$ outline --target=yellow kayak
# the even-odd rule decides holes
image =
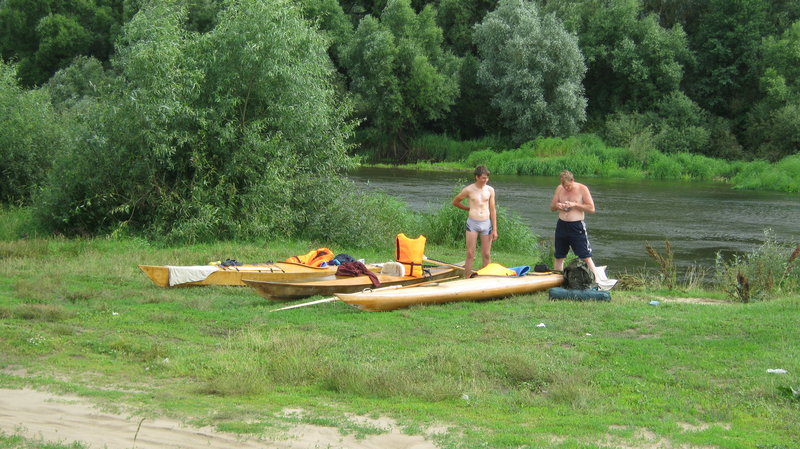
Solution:
[[[483,276],[446,282],[432,283],[400,289],[389,288],[355,293],[335,293],[336,297],[345,302],[362,310],[369,311],[388,311],[420,304],[436,304],[459,301],[475,301],[502,298],[507,296],[527,294],[546,289],[561,286],[564,281],[563,275],[551,273],[536,274],[519,276]]]
[[[267,299],[274,300],[300,299],[316,295],[331,295],[335,293],[342,293],[357,292],[374,287],[368,275],[354,276],[331,276],[322,278],[302,280],[293,282],[283,282],[263,281],[252,279],[248,276],[243,279],[244,283],[253,288],[258,294]],[[451,267],[433,267],[427,270],[430,275],[422,277],[398,276],[376,273],[382,287],[395,285],[400,286],[409,285],[456,276],[456,269]]]
[[[214,285],[235,286],[244,286],[243,277],[254,280],[270,281],[288,281],[332,275],[336,272],[338,266],[316,267],[290,262],[275,262],[271,263],[224,267],[216,265],[184,266],[165,266],[139,265],[140,269],[158,286],[165,287]],[[373,271],[379,271],[381,267],[367,265]]]

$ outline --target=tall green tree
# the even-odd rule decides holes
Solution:
[[[505,132],[518,143],[542,136],[566,136],[578,132],[586,117],[586,100],[582,83],[586,67],[575,35],[567,31],[554,14],[542,15],[534,2],[523,0],[501,0],[496,9],[488,14],[480,24],[476,25],[474,36],[481,61],[478,70],[478,79],[490,92],[492,105],[497,109]]]
[[[697,21],[697,28],[690,36],[690,46],[696,54],[696,63],[688,73],[686,87],[687,94],[704,108],[719,116],[738,120],[760,96],[758,89],[759,66],[760,56],[759,52],[762,39],[775,31],[768,14],[768,2],[761,0],[709,0],[706,11],[700,12]]]
[[[124,12],[123,2],[116,0],[90,0],[65,2],[49,0],[7,0],[0,5],[0,52],[5,60],[15,59],[19,62],[18,73],[23,84],[27,86],[39,85],[43,83],[58,70],[67,66],[73,58],[79,55],[92,56],[102,61],[107,61],[113,50],[113,42],[121,28]]]
[[[442,48],[443,40],[442,32],[435,22],[436,10],[428,4],[418,15],[411,7],[409,0],[389,0],[379,19],[372,16],[366,16],[360,21],[352,39],[345,52],[344,62],[350,81],[350,90],[356,98],[356,113],[366,119],[364,125],[390,137],[390,156],[397,160],[405,158],[409,143],[409,137],[422,126],[445,117],[458,94],[457,73],[459,59]]]
[[[658,17],[652,14],[644,14],[640,0],[582,0],[568,4],[570,8],[557,10],[571,29],[578,33],[581,50],[586,59],[588,70],[584,83],[588,100],[588,113],[591,121],[601,123],[607,115],[616,112],[645,111],[680,88],[685,66],[691,59],[686,35],[678,24],[667,30],[659,24]],[[563,8],[563,3],[555,5]]]
[[[315,214],[323,214],[327,204],[325,192],[339,181],[338,171],[351,165],[345,150],[353,126],[344,120],[350,109],[337,98],[331,82],[332,68],[323,38],[309,26],[293,0],[226,0],[213,29],[202,34],[188,30],[188,9],[156,0],[145,3],[124,29],[111,72],[120,74],[98,98],[96,107],[85,109],[86,134],[70,153],[57,161],[44,194],[39,199],[37,217],[51,229],[70,234],[129,229],[187,241],[221,238],[296,234],[305,228]]]
[[[755,150],[756,156],[774,160],[800,152],[800,21],[797,21],[779,37],[770,37],[764,40],[762,48],[763,54],[763,73],[760,78],[760,87],[764,97],[750,112],[747,119],[747,136],[748,146]]]
[[[446,45],[460,56],[474,55],[476,50],[472,36],[475,24],[480,22],[488,12],[494,10],[497,4],[497,0],[438,0],[437,5],[438,13],[437,22],[443,30]]]
[[[342,8],[338,0],[301,0],[300,3],[305,17],[310,21],[315,24],[328,40],[330,47],[330,53],[335,62],[338,62],[344,46],[350,41],[353,30],[353,26],[349,18]]]

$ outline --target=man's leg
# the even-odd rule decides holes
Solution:
[[[472,232],[466,231],[466,258],[464,267],[465,269],[465,277],[468,278],[472,275],[472,270],[473,264],[475,257],[476,246],[477,242],[478,234],[477,232]]]
[[[491,233],[487,235],[480,235],[481,244],[482,260],[483,264],[482,267],[484,267],[491,263],[491,256],[492,238]]]
[[[564,262],[569,250],[569,241],[560,235],[556,234],[554,241],[554,264],[553,271],[563,271],[564,266]]]
[[[591,271],[594,275],[595,281],[596,282],[599,278],[595,265],[591,257],[583,258],[583,260],[586,262],[587,266]]]

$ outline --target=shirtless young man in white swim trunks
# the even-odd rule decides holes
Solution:
[[[490,171],[484,166],[478,165],[474,173],[476,182],[465,187],[453,200],[452,205],[469,212],[466,227],[466,248],[465,277],[469,279],[472,275],[478,236],[480,236],[483,267],[491,263],[491,250],[492,242],[498,238],[495,202],[495,190],[488,184]],[[468,206],[461,202],[466,198],[470,199]]]

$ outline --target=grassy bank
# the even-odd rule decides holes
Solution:
[[[542,138],[528,142],[515,149],[501,149],[500,143],[489,139],[464,142],[456,141],[443,136],[423,136],[412,143],[412,153],[423,161],[408,166],[426,170],[469,170],[480,164],[486,165],[496,174],[557,176],[561,170],[568,169],[578,176],[637,179],[684,180],[726,182],[736,189],[781,191],[793,193],[800,192],[800,155],[789,156],[776,163],[761,161],[730,161],[697,154],[679,153],[666,154],[658,151],[645,144],[622,148],[608,146],[599,138],[593,135],[581,135],[567,138]]]
[[[388,313],[365,313],[336,302],[271,314],[271,305],[246,288],[224,287],[158,289],[137,269],[136,264],[193,264],[228,258],[251,262],[281,259],[316,246],[318,242],[286,241],[166,247],[135,239],[3,239],[0,248],[0,386],[75,393],[104,406],[148,416],[171,416],[195,425],[210,425],[225,431],[278,437],[286,429],[304,422],[336,427],[346,434],[369,435],[382,430],[347,419],[350,414],[393,417],[407,433],[423,434],[444,448],[526,448],[672,447],[785,448],[798,446],[800,399],[791,391],[800,389],[799,296],[780,296],[752,304],[726,302],[720,294],[696,292],[714,304],[700,304],[677,291],[615,291],[612,303],[550,302],[543,293],[496,301],[412,308]],[[389,247],[367,249],[331,248],[373,261],[390,260],[394,251]],[[447,260],[462,260],[462,249],[429,245],[429,256]],[[0,437],[0,447],[75,447],[68,445],[37,445],[7,434]],[[510,266],[526,262],[524,255],[500,251],[495,260]],[[785,368],[789,374],[767,374],[769,368]]]

